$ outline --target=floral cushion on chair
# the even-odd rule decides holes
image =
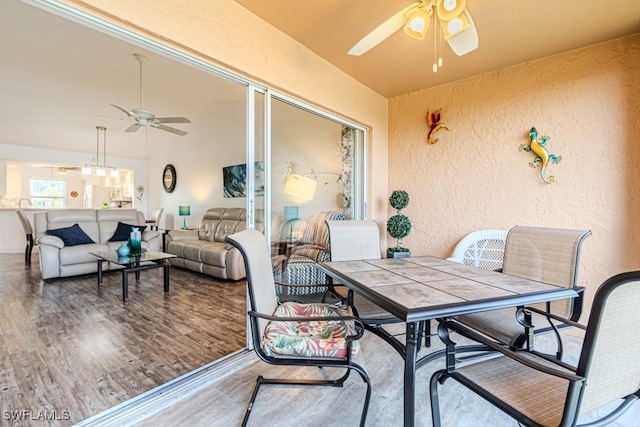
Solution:
[[[266,326],[261,347],[264,352],[273,357],[283,356],[320,357],[331,357],[342,358],[346,357],[347,341],[345,337],[358,334],[353,321],[272,321]],[[286,302],[279,305],[273,315],[277,317],[307,317],[354,316],[350,307],[319,303],[307,304],[302,304],[294,302]],[[357,341],[354,341],[352,347],[352,358],[356,357],[359,346]]]

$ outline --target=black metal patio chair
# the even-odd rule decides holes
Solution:
[[[357,372],[365,383],[367,389],[359,425],[364,426],[371,395],[371,386],[369,378],[362,366],[354,362],[359,346],[357,340],[361,338],[364,332],[364,326],[353,314],[350,307],[332,304],[287,302],[279,304],[277,296],[271,261],[270,246],[264,235],[254,229],[248,229],[227,237],[226,242],[239,249],[244,259],[247,275],[247,283],[250,309],[249,313],[251,333],[254,349],[260,359],[269,364],[329,368],[339,368],[347,370],[340,378],[328,380],[318,379],[269,379],[259,376],[243,421],[243,427],[247,423],[261,384],[309,385],[342,387],[352,370]]]
[[[502,270],[504,274],[575,289],[578,293],[578,297],[571,300],[563,300],[538,304],[517,321],[515,309],[504,309],[459,316],[456,320],[478,331],[514,348],[521,347],[525,345],[531,333],[538,334],[555,333],[557,344],[556,358],[562,359],[563,346],[559,330],[571,326],[558,320],[538,314],[535,309],[550,313],[576,323],[581,316],[584,298],[584,288],[578,286],[577,279],[581,248],[585,239],[590,236],[592,231],[537,227],[517,226],[508,231]]]
[[[600,419],[581,425],[592,427],[603,426],[612,422],[624,413],[640,396],[640,288],[640,271],[618,274],[604,282],[597,291],[587,327],[568,321],[571,326],[586,329],[584,341],[576,368],[547,355],[522,349],[513,350],[500,345],[455,320],[445,321],[439,325],[439,334],[447,349],[447,359],[446,368],[435,372],[431,378],[430,387],[433,426],[441,426],[438,390],[438,384],[443,384],[447,378],[452,378],[511,416],[519,423],[526,426],[575,426],[579,415],[594,414]],[[457,368],[455,356],[456,344],[448,334],[452,331],[487,346],[500,353],[502,357],[498,357]],[[604,416],[593,411],[617,401],[619,405]]]

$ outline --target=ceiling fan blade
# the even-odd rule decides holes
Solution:
[[[479,44],[478,35],[475,25],[467,8],[463,11],[469,23],[469,28],[466,29],[455,35],[450,37],[446,40],[451,48],[458,56],[462,56],[478,48]]]
[[[157,123],[190,123],[192,122],[188,119],[184,117],[157,117],[153,120]]]
[[[135,132],[142,126],[137,123],[135,123],[131,125],[124,131],[127,132]]]
[[[388,19],[368,34],[349,50],[347,54],[354,56],[359,56],[365,53],[386,39],[402,27],[403,27],[407,20],[406,14],[410,10],[420,5],[422,2],[415,2],[400,11]]]
[[[183,136],[187,134],[187,132],[171,127],[160,124],[154,124],[156,123],[150,125],[152,126],[152,127],[166,131],[178,135]]]
[[[131,111],[117,105],[113,104],[110,104],[114,107],[120,110],[126,114],[127,114],[127,116],[134,118],[135,116],[135,114]]]

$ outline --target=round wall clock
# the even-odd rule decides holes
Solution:
[[[176,171],[175,167],[171,164],[167,164],[164,169],[163,173],[162,182],[164,190],[168,193],[170,193],[174,191],[176,185],[177,179]]]

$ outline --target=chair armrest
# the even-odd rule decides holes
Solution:
[[[585,330],[587,329],[587,326],[570,320],[565,318],[534,307],[526,306],[517,310],[520,311],[531,311],[539,314],[548,318],[552,318],[553,319],[574,327]]]
[[[291,287],[304,288],[304,287],[311,288],[315,288],[324,286],[328,286],[328,284],[303,284],[291,283],[280,281],[275,281],[275,284],[283,286]]]
[[[172,230],[168,232],[169,237],[173,240],[199,240],[198,230]]]
[[[464,263],[463,258],[457,257],[450,257],[445,259],[448,261],[450,261],[455,262],[461,264],[463,264]]]
[[[354,340],[360,339],[364,333],[364,325],[360,320],[360,319],[354,316],[325,316],[293,317],[284,317],[269,315],[253,311],[248,311],[249,316],[260,318],[274,322],[298,322],[321,321],[336,321],[344,323],[348,321],[352,321],[356,324],[357,334],[352,336],[348,336],[349,339]]]
[[[62,239],[56,236],[50,235],[45,235],[39,238],[38,237],[37,243],[40,245],[44,245],[53,246],[59,249],[61,249],[65,247],[65,245]]]
[[[480,343],[532,369],[540,371],[550,375],[565,379],[571,381],[583,381],[584,378],[575,374],[551,367],[524,357],[519,354],[522,350],[520,352],[509,349],[466,327],[460,323],[454,320],[441,321],[438,327],[438,333],[443,342],[448,345],[452,343],[455,348],[455,343],[451,341],[448,335],[449,330],[453,331],[467,338]],[[565,367],[547,359],[542,359],[546,362],[552,363],[561,367]]]
[[[323,252],[328,253],[327,248],[318,245],[310,244],[303,244],[289,247],[284,255],[284,261],[281,269],[285,272],[288,266],[289,259],[296,251],[304,249],[314,249]],[[317,259],[316,259],[312,261],[317,261]]]

